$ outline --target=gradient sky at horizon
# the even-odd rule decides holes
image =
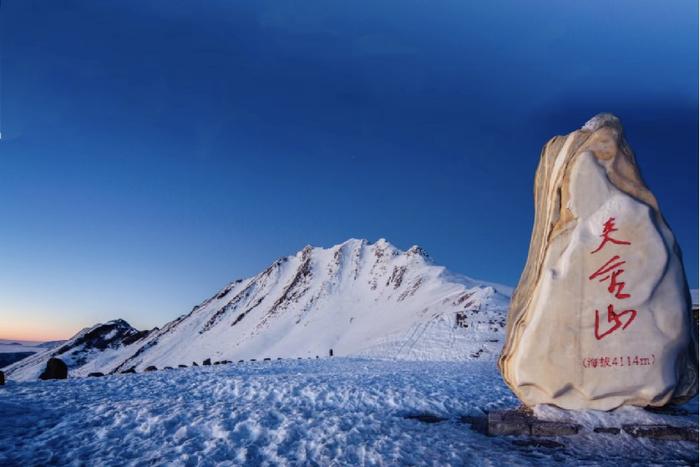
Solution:
[[[305,1],[62,1],[5,0],[0,10],[1,72],[0,121],[0,338],[41,340],[67,338],[82,327],[120,317],[140,328],[159,326],[185,312],[231,280],[257,273],[278,257],[294,253],[307,244],[330,247],[349,238],[386,239],[402,249],[421,244],[439,264],[476,278],[515,286],[526,257],[533,215],[532,183],[541,147],[551,136],[571,132],[601,110],[618,114],[644,174],[682,248],[690,287],[698,288],[698,14],[696,2],[606,1],[567,2],[551,1]]]

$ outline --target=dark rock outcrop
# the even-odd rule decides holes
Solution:
[[[123,345],[128,345],[148,335],[149,331],[139,331],[132,327],[125,321],[121,319],[117,319],[104,324],[99,324],[78,337],[70,340],[58,349],[57,354],[63,354],[76,347],[83,346],[87,348],[103,350],[109,348],[113,348]]]
[[[157,371],[159,369],[155,366],[152,365],[145,368],[144,371],[147,372]]]
[[[181,364],[180,365],[179,363],[178,368],[187,368],[187,365]]]
[[[46,367],[44,371],[39,377],[41,380],[60,379],[67,379],[68,373],[68,367],[61,359],[57,358],[52,358],[48,360]]]
[[[4,385],[5,383],[5,379],[4,374],[1,370],[0,373],[0,385]]]
[[[211,360],[212,359],[208,358],[203,361],[203,365],[207,366],[211,365]]]
[[[92,372],[88,374],[88,377],[102,377],[105,375],[101,372]]]

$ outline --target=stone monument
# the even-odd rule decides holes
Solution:
[[[609,410],[623,405],[658,406],[686,400],[697,393],[698,373],[696,330],[692,324],[690,297],[679,248],[661,213],[656,199],[643,182],[633,154],[624,138],[620,120],[611,114],[598,114],[577,131],[551,139],[543,148],[535,180],[535,218],[527,262],[512,300],[508,316],[505,345],[499,360],[499,367],[505,381],[525,405],[550,404],[566,409],[586,409]]]

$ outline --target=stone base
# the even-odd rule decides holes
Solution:
[[[636,438],[648,438],[660,440],[675,441],[690,441],[698,443],[698,430],[691,427],[678,427],[666,425],[624,425],[622,428],[625,432]]]
[[[582,426],[573,423],[546,421],[535,418],[530,411],[523,410],[514,410],[512,411],[502,411],[490,412],[488,415],[488,426],[487,433],[492,436],[517,435],[548,436],[567,436],[577,434]]]
[[[583,432],[583,426],[574,423],[539,420],[527,408],[507,411],[488,412],[486,433],[491,436],[570,436]],[[687,441],[698,442],[698,427],[686,426],[626,424],[620,427],[596,427],[590,433],[617,435],[622,431],[636,438],[646,438],[671,441]]]

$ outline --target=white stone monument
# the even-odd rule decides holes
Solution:
[[[634,156],[624,138],[619,120],[611,114],[599,114],[569,136],[552,138],[544,147],[535,179],[535,218],[528,258],[509,311],[506,341],[499,363],[503,378],[525,405],[552,404],[565,409],[588,409],[609,410],[623,405],[658,406],[687,399],[697,393],[698,376],[696,328],[691,319],[690,297],[679,248],[659,209],[656,199],[642,181]]]

